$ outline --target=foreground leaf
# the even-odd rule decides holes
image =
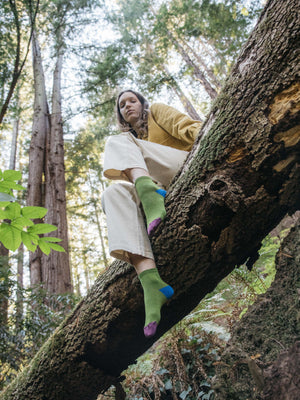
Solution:
[[[35,219],[42,218],[46,215],[47,211],[47,209],[43,207],[31,206],[27,206],[22,208],[22,214],[23,216],[31,219]]]
[[[23,231],[21,233],[21,238],[24,244],[28,250],[33,252],[35,251],[37,247],[38,237],[39,236],[35,235],[36,236],[35,241],[36,242],[34,245],[32,238],[33,240],[33,235],[30,234],[30,233]]]
[[[57,227],[53,225],[49,224],[35,224],[35,225],[29,228],[28,227],[28,232],[34,233],[37,234],[42,234],[51,232],[57,230]]]
[[[8,224],[2,224],[0,227],[0,242],[8,249],[14,251],[19,247],[22,241],[21,236],[21,231],[13,226]]]

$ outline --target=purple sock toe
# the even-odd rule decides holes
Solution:
[[[149,338],[155,335],[157,328],[158,325],[156,321],[150,323],[145,327],[144,328],[144,333],[145,337]]]
[[[150,235],[151,235],[156,227],[159,225],[162,220],[160,219],[162,218],[158,218],[154,220],[149,224],[147,231],[149,236]]]

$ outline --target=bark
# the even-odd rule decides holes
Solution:
[[[62,54],[58,53],[56,68],[54,72],[52,107],[52,113],[50,119],[41,54],[37,38],[34,32],[32,40],[35,96],[33,128],[29,157],[29,173],[27,205],[46,207],[48,211],[44,221],[58,227],[57,231],[50,233],[50,236],[56,236],[62,239],[61,245],[66,249],[65,253],[51,251],[49,256],[43,255],[39,249],[30,255],[30,277],[32,286],[43,284],[44,288],[51,293],[61,293],[72,292],[68,247],[68,236],[66,213],[64,162],[64,149],[61,113],[61,99],[60,86],[62,63]]]
[[[63,59],[63,50],[61,45],[58,52],[56,65],[53,76],[52,108],[50,133],[47,142],[45,177],[45,206],[48,211],[45,217],[45,222],[57,226],[57,231],[49,233],[49,236],[55,236],[63,240],[60,243],[66,252],[61,252],[51,251],[49,255],[42,255],[42,270],[43,284],[46,290],[51,293],[65,293],[73,291],[71,280],[71,276],[69,258],[67,217],[66,210],[66,191],[64,157],[64,149],[63,130],[61,106],[61,79]]]
[[[265,294],[259,296],[257,300],[249,309],[242,319],[233,330],[232,337],[221,357],[214,382],[214,387],[216,395],[216,400],[225,400],[229,398],[233,400],[257,399],[262,400],[296,400],[300,398],[300,366],[299,362],[300,350],[300,344],[299,339],[300,329],[298,312],[299,308],[299,298],[300,272],[299,268],[300,258],[299,248],[300,244],[300,218],[298,224],[285,239],[276,257],[276,276],[274,282]]]
[[[18,249],[17,268],[17,279],[16,300],[15,306],[16,308],[15,312],[16,314],[16,328],[17,330],[21,329],[22,321],[24,306],[23,296],[23,292],[24,284],[23,286],[24,276],[24,247],[23,242]]]
[[[16,107],[17,109],[14,121],[13,122],[13,128],[11,144],[10,160],[9,165],[9,169],[13,170],[14,168],[15,170],[16,161],[17,145],[17,141],[19,133],[20,116],[19,105],[19,90],[17,90],[16,97]]]
[[[44,179],[45,159],[46,139],[50,131],[50,127],[49,112],[46,94],[45,82],[41,54],[39,44],[34,31],[32,38],[33,67],[34,75],[34,90],[35,92],[32,134],[29,153],[29,172],[28,183],[27,206],[44,206]],[[39,249],[33,253],[30,253],[30,277],[31,285],[34,286],[42,282],[42,269],[41,260],[42,254]]]
[[[8,272],[10,268],[9,263],[9,250],[4,247],[2,243],[0,243],[0,266],[3,273],[2,274],[2,280],[1,287],[2,285],[0,296],[0,325],[2,326],[6,326],[8,321],[8,300],[10,295],[10,291],[8,279]]]
[[[131,267],[121,262],[117,262],[100,276],[86,297],[56,331],[53,336],[43,347],[30,365],[4,393],[0,399],[88,400],[94,399],[111,385],[117,382],[122,371],[147,349],[165,332],[193,309],[205,295],[213,289],[219,281],[241,263],[254,261],[261,241],[286,213],[292,213],[299,207],[300,199],[299,176],[299,82],[299,2],[295,0],[270,0],[267,4],[257,26],[249,39],[199,135],[198,139],[183,168],[177,176],[166,197],[167,218],[151,240],[161,276],[176,289],[174,297],[163,309],[162,318],[156,337],[147,341],[143,335],[144,313],[142,290],[137,278]]]

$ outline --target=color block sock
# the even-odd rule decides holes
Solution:
[[[151,337],[155,335],[157,328],[161,318],[161,308],[166,301],[171,298],[174,293],[174,291],[171,286],[167,285],[161,278],[156,268],[152,268],[144,271],[138,275],[144,291],[144,296],[145,312],[146,316],[145,318],[144,335],[147,337]]]
[[[166,191],[160,188],[154,183],[150,177],[146,176],[142,176],[137,178],[135,182],[135,186],[139,197],[141,201],[146,218],[147,222],[147,230],[149,236],[164,218],[165,218],[166,214],[164,203],[164,198],[166,194]]]

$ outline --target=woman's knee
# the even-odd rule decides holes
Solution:
[[[114,202],[118,201],[122,202],[122,198],[127,198],[130,192],[130,198],[132,195],[133,190],[134,192],[134,187],[132,184],[125,182],[119,182],[113,184],[105,189],[101,196],[101,202],[103,211],[105,212],[105,205],[109,202]]]
[[[116,143],[119,143],[123,141],[127,141],[130,140],[130,134],[126,132],[122,132],[122,133],[115,135],[111,135],[106,141],[105,147],[115,146]]]

